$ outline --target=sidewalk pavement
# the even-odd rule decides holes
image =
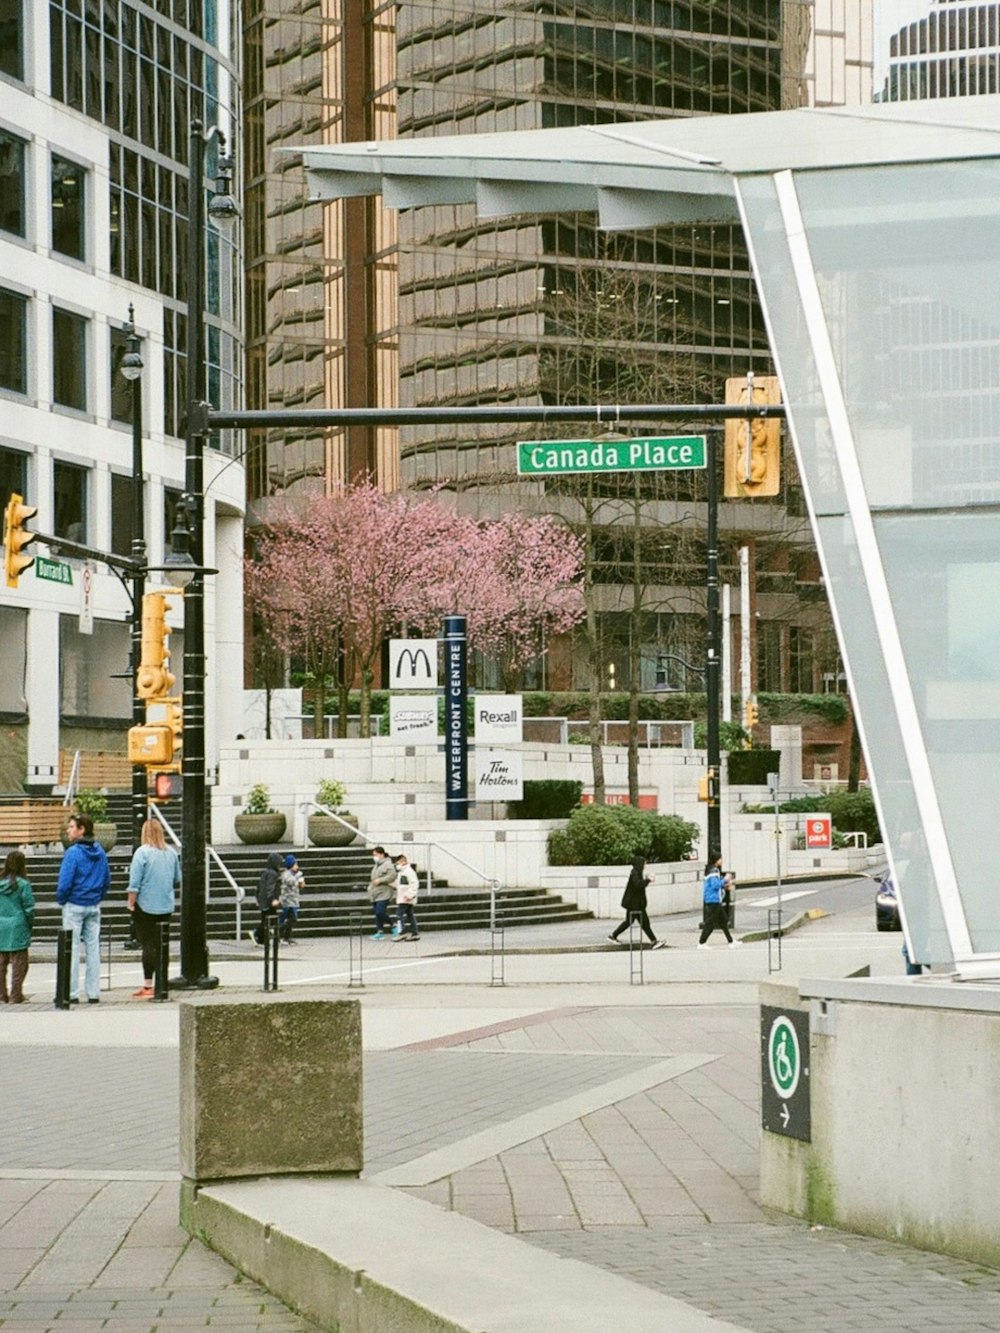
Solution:
[[[757,984],[768,978],[767,945],[696,952],[687,931],[671,935],[672,948],[643,955],[644,985],[630,985],[628,950],[517,954],[506,958],[507,986],[490,986],[491,959],[447,952],[470,945],[461,932],[365,949],[364,987],[351,989],[346,940],[302,942],[282,954],[281,987],[325,986],[362,1002],[365,1052],[366,1181],[385,1195],[402,1191],[438,1216],[451,1212],[513,1238],[505,1259],[512,1294],[533,1247],[622,1279],[620,1326],[629,1327],[628,1291],[656,1293],[736,1327],[766,1333],[867,1333],[874,1327],[940,1329],[963,1333],[1000,1328],[1000,1272],[949,1258],[807,1225],[763,1210],[758,1203],[759,1075]],[[37,1002],[0,1011],[4,1079],[0,1106],[0,1331],[192,1329],[221,1322],[245,1328],[309,1328],[177,1229],[177,1004],[133,1004],[135,960],[113,964],[113,986],[99,1006],[52,1010],[53,967],[35,964],[28,980]],[[898,938],[876,936],[867,910],[809,924],[784,940],[781,980],[843,975],[867,964],[874,973],[899,974]],[[262,963],[219,949],[212,962],[226,987],[260,987]],[[591,945],[603,922],[525,929],[525,939]],[[567,1323],[542,1311],[535,1326],[563,1333]],[[421,1268],[420,1240],[400,1264]]]

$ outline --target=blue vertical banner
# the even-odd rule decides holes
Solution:
[[[467,674],[467,653],[466,620],[464,616],[454,615],[445,618],[443,635],[445,667],[445,760],[446,820],[468,820],[468,785]]]

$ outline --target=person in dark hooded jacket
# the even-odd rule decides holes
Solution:
[[[645,875],[645,858],[637,854],[633,859],[630,874],[620,903],[626,912],[624,921],[607,937],[613,942],[618,942],[619,936],[628,929],[632,921],[637,921],[655,950],[665,947],[664,942],[658,940],[651,926],[647,912],[647,898],[646,889],[653,877]]]
[[[280,882],[284,862],[280,853],[272,852],[268,856],[265,868],[259,876],[256,894],[261,916],[259,925],[249,933],[251,941],[260,945],[264,944],[267,934],[269,917],[278,911],[280,904]]]

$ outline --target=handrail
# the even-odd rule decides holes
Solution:
[[[214,847],[208,843],[205,849],[206,853],[216,864],[234,893],[236,902],[236,940],[242,939],[242,903],[247,895],[245,889],[237,883]],[[181,842],[161,809],[156,805],[149,805],[153,815],[162,825],[177,849],[181,849]],[[209,901],[208,881],[206,877],[206,902]]]
[[[81,761],[81,752],[78,748],[75,752],[74,758],[63,799],[63,803],[64,807],[71,804],[76,784],[78,780]]]
[[[501,886],[500,880],[492,877],[483,872],[445,845],[432,840],[412,842],[411,846],[423,846],[430,849],[435,847],[482,880],[490,889],[491,900],[490,907],[490,919],[491,929],[495,928],[496,914],[496,895]],[[334,818],[344,827],[351,830],[367,844],[375,845],[374,839],[369,837],[326,806],[311,800],[300,802],[299,809],[304,813],[314,810]],[[427,890],[431,890],[430,856],[428,856],[427,873]],[[305,838],[308,842],[308,824]]]

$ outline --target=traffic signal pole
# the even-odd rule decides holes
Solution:
[[[708,789],[706,841],[707,845],[706,863],[711,864],[722,851],[721,840],[720,723],[721,643],[718,531],[719,483],[718,472],[718,432],[709,430],[706,436],[706,501],[707,509],[706,532],[707,549],[706,572],[706,676],[707,765],[710,775],[714,774],[714,783],[710,777]]]

